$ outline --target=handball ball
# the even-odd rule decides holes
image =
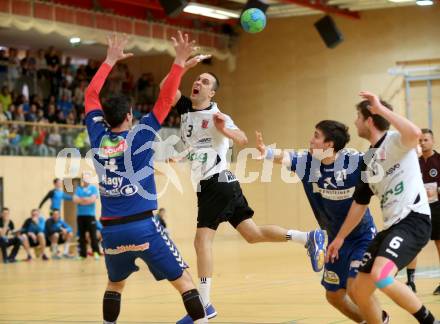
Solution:
[[[242,14],[240,20],[242,28],[247,32],[252,33],[256,33],[260,32],[265,28],[266,24],[266,17],[263,11],[257,8],[252,8],[245,10]]]

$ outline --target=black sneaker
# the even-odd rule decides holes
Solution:
[[[440,295],[440,283],[439,286],[434,290],[433,295]]]
[[[390,317],[387,312],[383,310],[382,313],[382,318],[383,324],[389,324],[390,322]]]
[[[411,282],[406,282],[406,285],[411,288],[411,290],[415,293],[417,293],[416,286],[414,282],[410,281]]]

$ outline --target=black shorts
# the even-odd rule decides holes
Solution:
[[[198,202],[198,208],[197,227],[202,228],[206,227],[215,230],[217,229],[220,223],[227,221],[235,228],[243,221],[252,217],[254,212],[249,206],[247,201],[243,194],[239,182],[231,172],[226,170],[207,179],[200,182],[200,190],[197,194]]]
[[[64,238],[63,237],[61,230],[59,233],[58,231],[59,236],[57,244],[64,244],[66,242]],[[49,236],[46,236],[46,244],[47,246],[51,246],[51,241]]]
[[[35,247],[39,246],[38,235],[39,234],[35,234],[36,238],[37,239],[33,240],[32,237],[26,234],[27,237],[30,245],[30,247]]]
[[[399,270],[407,266],[418,254],[424,246],[428,243],[431,231],[431,227],[430,216],[414,212],[411,212],[408,216],[396,224],[385,230],[379,232],[370,244],[364,254],[362,262],[358,272],[370,273],[375,260],[379,256],[384,257],[393,261]]]
[[[431,219],[432,227],[431,236],[431,240],[440,240],[440,201],[429,205],[431,209]]]

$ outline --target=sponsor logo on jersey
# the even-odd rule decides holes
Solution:
[[[149,249],[149,243],[148,242],[138,245],[131,244],[129,245],[122,245],[115,248],[116,249],[108,248],[104,249],[104,253],[108,255],[115,255],[123,253],[130,251],[144,251],[148,249]]]
[[[120,189],[121,194],[125,196],[131,196],[137,193],[138,189],[138,187],[134,185],[130,184],[128,184]]]
[[[118,188],[122,185],[123,179],[123,177],[108,177],[107,175],[103,174],[101,178],[101,183],[107,185],[107,186],[111,186],[114,188]]]
[[[435,169],[430,169],[429,171],[429,175],[434,178],[437,177],[438,173],[439,172]]]
[[[192,162],[194,161],[203,162],[201,163],[206,163],[208,158],[208,154],[207,152],[199,153],[195,152],[191,152],[186,155],[187,159]]]
[[[125,139],[121,136],[117,136],[116,138],[111,138],[107,135],[106,135],[102,138],[99,149],[100,156],[106,157],[113,158],[120,156],[122,156],[124,152],[128,147],[128,146]]]
[[[324,270],[324,274],[323,276],[324,282],[331,284],[338,285],[340,284],[340,280],[338,275],[334,272],[326,269]]]
[[[209,124],[209,120],[204,119],[203,121],[202,119],[202,123],[201,126],[203,129],[207,129]]]
[[[386,176],[392,175],[394,172],[395,171],[400,168],[400,164],[398,163],[396,164],[392,167],[386,171]]]
[[[336,201],[339,200],[351,199],[355,190],[355,187],[353,187],[345,189],[338,190],[332,189],[320,188],[317,183],[312,183],[313,189],[313,193],[319,193],[323,198]]]

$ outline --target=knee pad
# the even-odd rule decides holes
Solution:
[[[394,283],[394,277],[391,273],[395,265],[393,261],[388,261],[383,267],[380,272],[380,274],[378,279],[375,283],[376,287],[380,289],[381,289],[385,288]]]
[[[121,294],[117,292],[111,291],[106,291],[104,295],[103,302],[103,315],[104,321],[111,323],[115,323],[118,317],[120,312]]]
[[[192,289],[182,294],[182,297],[185,308],[188,314],[192,319],[194,321],[204,318],[206,316],[202,301],[200,296],[197,290],[196,289]]]

